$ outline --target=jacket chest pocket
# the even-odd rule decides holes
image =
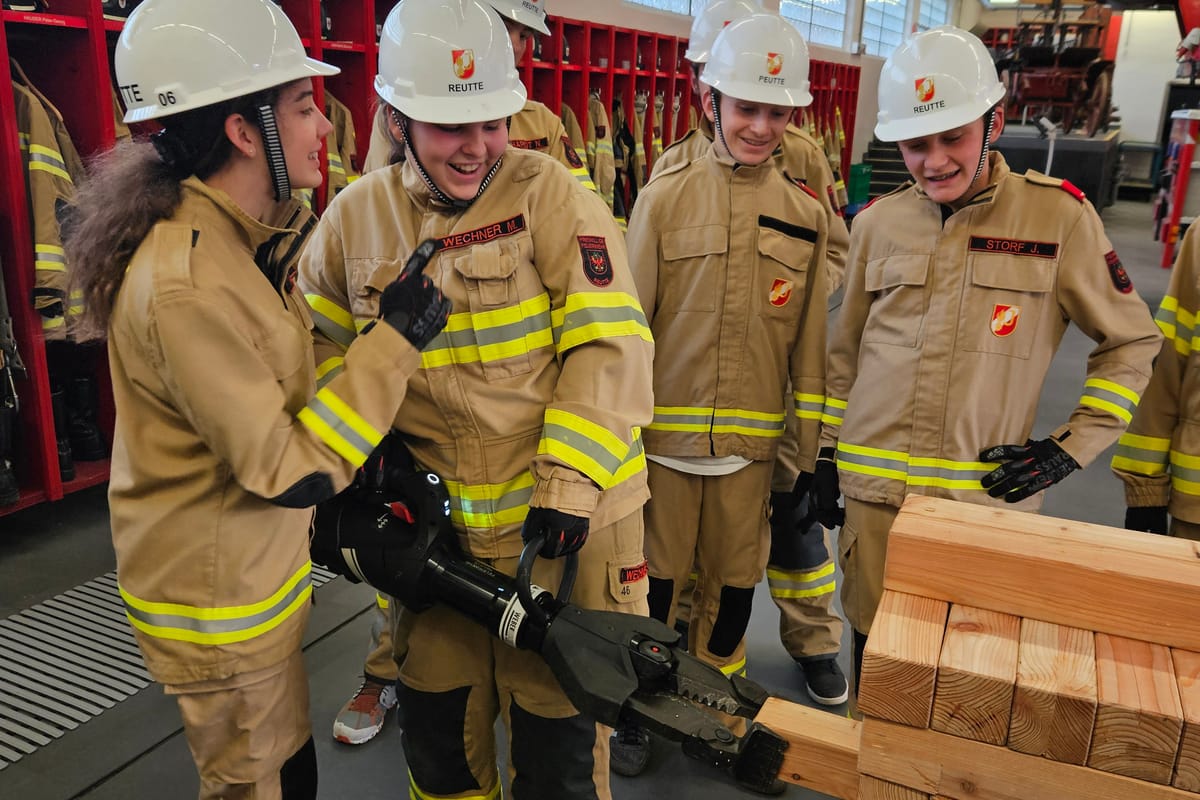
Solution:
[[[927,281],[930,259],[929,254],[901,254],[868,261],[865,270],[865,290],[877,295],[871,304],[862,336],[863,343],[875,343],[914,348],[919,340],[925,307],[925,286]]]
[[[758,254],[757,275],[753,289],[754,303],[757,311],[763,318],[783,324],[794,326],[799,323],[807,289],[807,273],[817,238],[816,232],[794,226],[796,235],[790,235],[771,228],[760,226],[758,230]]]
[[[959,340],[964,351],[995,354],[1024,359],[1029,358],[1044,308],[1051,297],[1056,262],[1026,257],[987,254],[974,256],[970,261],[970,281],[964,297],[959,325]]]
[[[722,288],[728,243],[728,231],[723,226],[710,225],[664,232],[661,242],[663,264],[660,272],[657,303],[659,312],[716,312],[718,296]]]
[[[281,306],[255,335],[254,343],[261,357],[270,369],[275,379],[284,389],[289,413],[298,413],[306,401],[311,390],[311,366],[313,355],[310,332],[306,335],[300,330],[301,324],[293,314]],[[306,363],[310,369],[305,370]]]
[[[372,258],[360,259],[348,263],[350,278],[350,302],[356,330],[361,331],[365,324],[378,316],[380,299],[383,291],[403,270],[403,262],[389,259]]]
[[[489,382],[525,375],[534,369],[529,350],[553,345],[548,296],[533,270],[518,269],[523,262],[532,264],[532,242],[525,236],[476,246],[453,259],[453,268],[462,280],[467,295],[467,309],[455,306],[455,312],[469,311],[472,342],[484,375]],[[464,332],[455,327],[450,336],[452,345],[458,351],[464,343],[455,340]]]

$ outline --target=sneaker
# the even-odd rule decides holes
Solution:
[[[342,708],[335,718],[333,729],[333,735],[336,740],[348,744],[362,744],[374,738],[383,727],[388,711],[397,705],[397,696],[394,684],[381,682],[367,677],[362,683],[354,695]]]
[[[847,680],[837,663],[836,657],[821,657],[809,659],[798,659],[797,664],[804,674],[807,693],[815,703],[825,706],[833,706],[846,702],[849,697]]]
[[[616,728],[610,738],[610,767],[615,773],[628,777],[636,777],[643,772],[649,760],[649,732],[635,723],[621,722]]]

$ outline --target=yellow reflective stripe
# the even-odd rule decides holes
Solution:
[[[822,419],[826,399],[824,395],[794,392],[793,396],[795,404],[795,413],[798,419],[807,419],[818,420]]]
[[[950,489],[981,490],[980,478],[994,468],[995,464],[973,461],[956,461],[942,458],[924,457],[913,457],[906,453],[839,442],[837,464],[840,470],[901,481],[914,486],[930,486]],[[975,473],[958,478],[952,473]],[[947,475],[937,473],[951,473]]]
[[[49,317],[42,317],[42,328],[44,331],[56,329],[62,327],[66,324],[65,317],[60,315],[61,316]]]
[[[315,321],[317,328],[331,340],[347,348],[355,337],[357,332],[353,315],[348,311],[322,295],[316,294],[306,294],[305,298],[311,310],[316,317]]]
[[[543,293],[517,305],[486,312],[473,313],[465,312],[451,316],[445,329],[430,343],[422,354],[422,367],[434,368],[457,363],[492,362],[527,354],[537,349],[553,345],[554,341],[550,318],[550,300],[548,294]]]
[[[583,417],[557,409],[547,408],[545,415],[545,427],[537,453],[552,455],[590,478],[604,490],[616,485],[616,474],[629,456],[630,447],[609,430]]]
[[[820,417],[821,422],[836,427],[842,424],[844,417],[844,413],[847,407],[847,401],[845,400],[832,397],[826,397],[824,407]]]
[[[653,406],[654,417],[648,428],[652,430],[690,432],[708,432],[712,424],[713,410],[708,408],[698,408],[675,406]]]
[[[1104,411],[1120,419],[1128,424],[1132,421],[1132,416],[1131,412],[1124,408],[1108,401],[1086,395],[1080,398],[1080,405],[1091,407]]]
[[[534,481],[532,474],[526,471],[508,482],[497,484],[469,484],[448,480],[444,481],[451,503],[451,518],[453,522],[467,527],[480,528],[490,528],[522,523],[528,513],[528,501],[531,497]]]
[[[1132,457],[1117,455],[1112,458],[1111,466],[1115,469],[1148,476],[1155,476],[1167,473],[1167,463],[1165,459],[1161,462],[1153,462],[1131,458]]]
[[[621,438],[608,429],[586,418],[559,409],[547,408],[545,415],[545,423],[564,427],[579,433],[612,456],[619,462],[623,461],[629,454],[630,444],[626,444]]]
[[[354,466],[361,466],[374,448],[382,440],[382,434],[365,420],[330,389],[326,387],[319,390],[296,417],[329,447]]]
[[[569,168],[571,173],[582,186],[590,191],[594,192],[598,190],[586,168],[581,167],[579,168]]]
[[[602,293],[573,293],[568,295],[562,308],[551,311],[551,322],[557,334],[558,352],[565,352],[572,348],[591,341],[622,336],[637,336],[648,342],[654,342],[639,301],[633,296],[624,292],[606,292]]]
[[[35,270],[66,272],[67,267],[65,253],[63,247],[51,244],[35,243]]]
[[[1178,451],[1171,451],[1170,456],[1170,462],[1174,465],[1185,467],[1191,469],[1200,469],[1200,457],[1185,454]]]
[[[501,784],[496,774],[495,787],[486,794],[467,794],[441,795],[433,794],[423,791],[417,784],[410,769],[409,773],[410,791],[410,800],[458,800],[497,800],[501,795]]]
[[[640,429],[634,428],[635,439],[628,456],[621,466],[614,474],[613,485],[618,485],[629,478],[646,471],[646,462]]]
[[[181,604],[149,601],[134,596],[122,586],[118,587],[126,607],[126,615],[132,625],[149,636],[208,645],[218,645],[246,641],[261,635],[279,626],[310,600],[312,592],[311,563],[306,561],[276,592],[264,600],[249,605],[207,608]]]
[[[334,356],[329,358],[317,365],[315,373],[317,387],[322,388],[340,373],[344,366],[345,358],[338,356]]]
[[[743,658],[731,664],[719,667],[719,669],[724,675],[729,676],[734,674],[738,674],[744,677],[746,666],[746,659],[744,656]]]
[[[45,171],[70,183],[73,182],[61,154],[58,150],[37,144],[31,143],[28,148],[29,159],[28,166],[29,170]]]
[[[769,592],[772,597],[783,599],[798,599],[816,597],[831,594],[836,590],[836,582],[829,582],[812,588],[804,589],[777,589],[769,586]]]
[[[390,602],[388,598],[384,595],[380,593],[376,593],[376,604],[379,608],[383,610],[387,610],[390,606]]]
[[[1170,438],[1156,437],[1141,435],[1127,432],[1121,435],[1119,442],[1122,444],[1138,448],[1166,453],[1170,448]]]
[[[1117,395],[1127,400],[1135,406],[1140,402],[1140,395],[1124,386],[1115,382],[1098,378],[1090,378],[1085,381],[1085,388],[1090,387],[1097,388]]]
[[[1189,481],[1184,479],[1172,476],[1171,483],[1173,489],[1186,494],[1195,495],[1200,495],[1200,482]]]

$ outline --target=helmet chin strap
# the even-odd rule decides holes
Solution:
[[[710,89],[710,104],[713,115],[713,123],[714,129],[722,145],[731,158],[736,162],[731,150],[724,136],[719,104],[720,95],[716,89]]]
[[[988,113],[986,119],[983,141],[980,158],[976,171],[969,185],[973,186],[982,173],[986,163],[989,152],[994,126],[996,110],[994,106]]]
[[[270,105],[263,105],[256,108],[258,121],[276,200],[282,202],[291,198],[291,189],[286,160],[281,142],[275,115]]]
[[[438,186],[428,174],[419,157],[411,140],[407,118],[393,107],[390,111],[393,121],[400,128],[404,145],[410,154],[412,162],[424,182],[438,201],[455,209],[462,210],[470,207],[479,197],[487,187],[502,164],[502,157],[498,158],[496,162],[484,177],[475,196],[469,200],[462,200],[451,197]]]

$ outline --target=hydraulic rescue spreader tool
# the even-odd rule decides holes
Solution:
[[[769,695],[761,686],[740,676],[727,676],[687,653],[676,629],[650,618],[616,612],[585,610],[567,602],[576,569],[574,553],[568,558],[558,596],[529,582],[532,566],[543,541],[535,538],[524,547],[516,579],[463,554],[450,521],[449,496],[436,473],[387,468],[388,491],[357,484],[317,509],[311,546],[312,560],[356,582],[363,581],[417,613],[439,602],[473,619],[512,647],[535,651],[547,662],[568,697],[580,712],[612,727],[620,721],[633,722],[681,744],[684,754],[727,771],[744,786],[768,788],[778,774],[788,742],[761,724],[752,722],[740,738],[704,707],[753,720]]]

